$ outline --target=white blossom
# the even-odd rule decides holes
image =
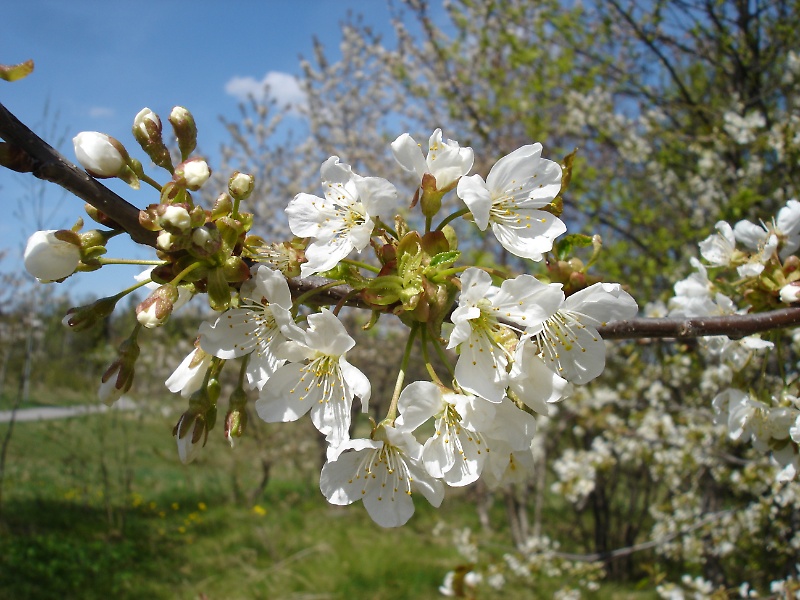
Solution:
[[[81,132],[73,138],[74,150],[77,159],[87,172],[95,177],[102,178],[117,177],[126,165],[126,160],[121,151],[119,142],[107,135],[97,132]]]
[[[457,348],[460,353],[455,370],[456,380],[463,389],[494,402],[499,402],[505,394],[509,379],[507,367],[513,356],[513,351],[517,343],[515,330],[512,326],[499,322],[500,318],[513,324],[520,331],[527,327],[539,326],[554,313],[564,297],[559,284],[548,285],[527,274],[503,282],[500,288],[492,286],[491,276],[479,269],[469,267],[461,276],[462,289],[458,305],[451,318],[454,328],[450,336],[448,348]]]
[[[278,353],[290,361],[277,369],[270,379],[268,386],[262,387],[255,405],[258,414],[265,422],[285,422],[294,421],[310,411],[312,422],[331,445],[338,446],[349,438],[352,402],[356,395],[361,398],[362,410],[366,412],[371,390],[369,381],[363,373],[348,362],[344,356],[355,344],[338,318],[327,309],[308,316],[309,327],[304,333],[302,341],[288,341]]]
[[[561,186],[561,167],[555,162],[541,158],[542,144],[525,145],[502,158],[492,168],[485,182],[479,174],[461,178],[456,191],[469,208],[479,229],[483,232],[491,223],[492,231],[502,246],[509,252],[517,256],[537,261],[541,260],[544,253],[552,249],[554,239],[566,231],[564,223],[552,214],[539,209],[551,203],[558,194]]]
[[[424,156],[420,147],[409,134],[405,133],[401,135],[390,145],[395,158],[404,170],[415,173],[421,182],[426,173],[432,175],[435,179],[437,190],[444,191],[450,189],[462,176],[467,174],[472,167],[474,159],[473,150],[469,148],[460,148],[458,142],[451,140],[443,141],[441,129],[436,129],[430,137],[427,156]]]
[[[304,193],[298,194],[289,204],[286,211],[292,233],[299,237],[313,238],[306,250],[306,262],[301,265],[301,277],[330,270],[353,250],[360,252],[368,245],[377,218],[388,218],[395,206],[397,193],[395,187],[384,179],[373,177],[362,177],[354,173],[348,164],[340,163],[338,157],[332,156],[321,165],[321,176],[325,197],[323,198]]]
[[[495,405],[475,396],[444,392],[435,384],[424,381],[416,381],[404,388],[398,402],[399,417],[394,425],[401,431],[412,431],[431,418],[435,419],[434,433],[423,445],[422,459],[427,471],[434,477],[443,479],[448,485],[457,486],[468,485],[478,479],[490,450],[481,432],[488,429],[492,424],[495,414]]]
[[[320,489],[329,502],[336,505],[348,505],[361,499],[372,520],[384,527],[396,527],[404,525],[413,515],[414,507],[412,496],[416,489],[436,508],[440,505],[444,497],[444,484],[428,474],[421,462],[422,447],[410,432],[402,432],[392,427],[380,426],[374,436],[378,439],[359,439],[347,441],[328,456],[320,477]]]
[[[634,299],[617,284],[600,282],[584,289],[568,297],[554,314],[541,324],[527,327],[526,331],[537,344],[544,360],[556,374],[570,382],[584,384],[600,375],[605,367],[605,345],[596,328],[612,321],[628,319],[636,315],[638,307]]]
[[[201,347],[205,352],[223,359],[230,359],[250,355],[246,373],[250,387],[262,389],[268,380],[285,361],[276,354],[276,349],[287,340],[287,335],[293,339],[301,339],[303,333],[294,323],[291,313],[292,300],[287,282],[282,274],[262,265],[256,265],[253,270],[253,277],[242,285],[240,292],[240,307],[231,309],[219,316],[213,324],[206,322],[202,323],[199,330]]]

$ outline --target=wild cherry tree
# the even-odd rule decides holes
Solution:
[[[681,120],[669,104],[628,116],[596,82],[615,82],[582,52],[578,33],[565,35],[564,24],[584,17],[580,9],[520,21],[565,51],[554,67],[531,46],[532,32],[507,27],[508,20],[527,13],[524,5],[507,1],[491,10],[463,2],[452,12],[464,35],[448,47],[426,18],[424,3],[411,3],[428,38],[415,54],[406,44],[395,55],[351,29],[344,33],[362,59],[391,67],[394,77],[374,80],[407,91],[429,78],[437,85],[407,117],[417,120],[432,103],[443,116],[420,137],[415,131],[365,145],[356,109],[337,122],[335,104],[353,96],[341,79],[319,74],[355,68],[350,63],[307,65],[307,88],[318,124],[312,125],[312,141],[340,132],[343,144],[318,157],[321,192],[298,190],[286,198],[287,237],[265,240],[252,210],[257,180],[242,172],[214,179],[206,161],[193,155],[198,131],[189,110],[176,106],[168,116],[179,154],[169,151],[159,115],[145,108],[134,119],[133,136],[160,175],[152,175],[117,139],[94,131],[75,135],[75,155],[90,177],[71,166],[4,110],[0,122],[3,165],[58,182],[91,204],[88,213],[102,228],[36,232],[26,249],[26,269],[42,281],[55,281],[113,263],[102,255],[113,237],[123,232],[155,249],[152,269],[130,289],[70,312],[64,322],[76,330],[104,317],[134,288],[150,283],[156,288],[136,309],[138,322],[101,381],[100,398],[109,403],[134,384],[141,335],[164,324],[188,296],[205,295],[216,316],[199,324],[197,345],[166,382],[190,402],[174,431],[180,460],[193,460],[216,425],[221,372],[237,358],[240,369],[222,429],[230,442],[245,432],[249,402],[265,422],[284,422],[309,417],[328,447],[320,478],[321,493],[334,505],[361,501],[371,518],[383,526],[401,526],[414,514],[414,495],[438,506],[447,488],[480,482],[493,489],[535,474],[537,494],[545,488],[542,465],[547,456],[557,478],[552,489],[573,505],[580,521],[589,506],[595,529],[595,555],[566,556],[537,528],[517,527],[517,553],[488,566],[469,548],[470,568],[454,572],[442,592],[466,594],[484,572],[488,585],[554,567],[584,575],[587,588],[617,558],[631,555],[647,528],[652,540],[641,545],[678,560],[719,564],[700,579],[684,578],[682,587],[708,594],[736,579],[735,536],[760,535],[764,519],[772,517],[774,546],[782,557],[775,578],[751,584],[786,591],[793,585],[790,553],[792,489],[798,446],[793,350],[779,336],[748,336],[795,324],[797,210],[792,199],[762,214],[763,226],[742,219],[717,223],[718,232],[702,242],[692,276],[677,283],[669,308],[650,303],[642,320],[632,296],[619,284],[594,281],[589,266],[623,275],[637,297],[656,299],[639,285],[678,275],[635,270],[653,255],[630,253],[631,245],[602,250],[598,236],[566,234],[573,224],[588,234],[610,189],[622,221],[600,215],[606,248],[612,230],[645,247],[644,231],[660,213],[649,206],[638,215],[626,201],[647,190],[678,197],[669,209],[686,214],[670,160],[636,161],[643,156],[669,156],[652,132],[667,130]],[[370,311],[369,328],[399,321],[408,333],[387,410],[363,434],[353,419],[353,403],[366,412],[373,397],[370,381],[347,357],[355,343],[338,318],[345,305]],[[497,67],[504,62],[535,73],[544,62],[561,73],[580,66],[574,86],[546,88],[555,96],[546,107],[562,119],[564,136],[558,145],[532,143],[549,113],[513,125],[526,108]],[[608,498],[616,482],[639,477],[627,514],[638,517],[618,540],[607,526],[617,509]],[[750,145],[750,137],[779,135],[733,105],[721,122],[737,147]],[[95,181],[106,176],[153,188],[155,201],[139,211]],[[590,148],[586,178],[571,178],[576,159],[555,160],[588,128],[604,142]],[[680,347],[660,345],[655,339],[708,337],[697,363]],[[410,356],[419,347],[429,377],[407,382]],[[623,17],[633,31],[617,49],[620,56],[651,39]],[[603,336],[645,339],[640,350],[622,345],[608,355]],[[719,185],[691,217],[706,218],[726,189]],[[459,145],[433,126],[463,127],[473,142]],[[617,180],[590,160],[609,156],[626,170]],[[719,503],[732,489],[747,509],[739,516]],[[601,19],[604,44],[622,30]],[[791,122],[787,105],[776,104],[775,123]],[[608,365],[617,382],[590,385]],[[725,435],[752,444],[752,452],[723,442]],[[713,138],[708,145],[727,158],[726,140]],[[615,271],[607,261],[619,260],[627,248],[630,260]],[[749,596],[751,582],[738,579],[738,594]],[[585,245],[593,246],[588,260],[574,256]],[[325,86],[340,93],[325,104]],[[626,16],[624,6],[597,5]],[[406,177],[400,185],[389,182],[391,172]],[[596,174],[605,185],[587,192]],[[683,233],[656,242],[678,244]],[[795,151],[784,136],[783,157]],[[308,144],[308,154],[319,153],[323,144]],[[412,39],[398,23],[401,42]],[[477,23],[486,35],[470,36]],[[486,89],[467,94],[466,84]],[[683,593],[664,585],[663,594]]]

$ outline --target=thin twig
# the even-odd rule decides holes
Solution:
[[[582,554],[576,554],[557,552],[552,553],[556,557],[578,562],[598,562],[630,555],[642,551],[658,547],[667,543],[678,537],[682,536],[713,522],[733,512],[730,510],[709,514],[692,524],[678,530],[659,539],[644,542],[627,547],[617,549],[604,553]]]

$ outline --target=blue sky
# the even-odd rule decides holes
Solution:
[[[385,0],[270,0],[238,2],[147,0],[134,3],[91,0],[68,2],[61,0],[12,0],[2,9],[5,23],[0,40],[0,64],[14,64],[33,58],[36,70],[30,77],[12,84],[0,81],[0,100],[10,111],[40,134],[54,126],[66,135],[66,143],[59,148],[66,157],[74,161],[71,138],[80,131],[95,130],[116,136],[139,158],[130,130],[134,115],[146,105],[165,118],[174,105],[184,105],[193,112],[200,131],[200,143],[213,165],[215,152],[225,135],[218,116],[237,117],[237,94],[268,79],[279,94],[290,99],[293,89],[291,76],[300,74],[299,57],[312,55],[312,37],[316,35],[335,58],[340,37],[339,24],[345,21],[349,10],[360,15],[378,31],[389,33],[389,9]],[[0,196],[6,217],[0,223],[0,247],[9,251],[0,268],[4,272],[20,270],[23,245],[36,223],[29,217],[23,220],[9,215],[26,196],[25,177],[0,168]],[[139,269],[131,267],[107,267],[96,273],[76,275],[65,284],[73,297],[82,298],[113,293]],[[82,203],[73,197],[64,197],[56,186],[47,183],[45,229],[70,227],[82,213]],[[146,191],[134,192],[122,184],[109,186],[139,207],[154,201]],[[133,245],[113,243],[107,256],[151,256]],[[51,115],[59,115],[45,127],[41,123],[48,103]]]

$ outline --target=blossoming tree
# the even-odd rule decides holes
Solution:
[[[800,414],[791,361],[768,353],[781,347],[780,334],[767,339],[761,333],[800,322],[797,252],[800,204],[788,199],[759,225],[745,219],[720,220],[691,263],[695,273],[676,283],[669,307],[650,304],[643,319],[628,286],[593,280],[588,270],[602,253],[600,237],[567,233],[566,210],[575,154],[556,162],[542,144],[526,140],[493,163],[435,130],[424,145],[405,132],[388,146],[399,171],[414,179],[408,195],[388,180],[350,167],[347,147],[321,161],[322,195],[300,191],[284,208],[292,239],[266,241],[259,236],[259,221],[248,208],[258,184],[251,175],[235,171],[213,202],[204,204],[200,193],[216,183],[205,160],[193,155],[198,131],[189,110],[178,106],[168,115],[177,150],[170,150],[158,115],[145,108],[133,120],[133,136],[160,175],[153,175],[118,140],[96,131],[77,134],[74,154],[87,173],[75,169],[2,108],[0,123],[2,165],[57,182],[88,202],[88,214],[101,228],[35,232],[25,252],[25,268],[43,283],[112,264],[103,256],[110,239],[123,232],[156,252],[140,282],[116,295],[70,311],[64,323],[77,331],[108,315],[123,296],[146,284],[156,288],[136,309],[138,323],[99,383],[99,398],[109,404],[134,385],[140,335],[163,324],[190,297],[205,295],[214,316],[198,325],[196,346],[165,383],[190,401],[173,432],[181,461],[193,461],[216,425],[221,373],[239,363],[238,383],[230,396],[222,430],[229,442],[245,433],[250,401],[259,419],[285,423],[308,415],[328,448],[320,476],[320,491],[331,504],[348,505],[361,500],[370,517],[385,528],[403,525],[413,516],[415,496],[439,506],[447,489],[480,481],[494,490],[533,473],[548,451],[547,436],[563,433],[583,440],[553,460],[557,481],[553,487],[580,511],[591,501],[596,521],[609,513],[599,493],[616,468],[638,469],[643,479],[667,478],[674,495],[634,509],[649,512],[664,555],[708,556],[708,550],[691,548],[695,529],[723,538],[750,530],[760,514],[754,501],[743,518],[720,506],[704,507],[686,471],[706,466],[715,486],[726,478],[775,504],[783,489],[772,488],[796,478]],[[346,358],[355,343],[338,318],[345,305],[371,312],[368,328],[399,321],[408,333],[387,411],[368,425],[354,417],[353,405],[366,412],[373,394],[369,379]],[[606,101],[602,89],[569,94],[572,132],[579,130],[579,111],[587,127],[609,126],[625,139],[616,150],[624,161],[649,150],[643,131],[663,122],[662,114],[648,114],[635,124],[618,114],[606,124],[590,109]],[[681,352],[671,353],[657,365],[615,348],[609,358],[603,338],[700,338],[705,369],[693,371]],[[725,433],[779,464],[778,471],[742,484],[743,473],[711,462],[712,439]],[[688,400],[675,409],[667,382],[676,377],[697,382],[715,416],[688,423],[677,416],[680,409],[699,410]],[[511,572],[530,573],[540,561],[557,559],[549,541],[537,535],[515,540],[523,558],[506,560]],[[138,211],[96,182],[96,178],[119,177],[135,188],[150,186],[157,201]],[[740,147],[766,125],[743,110],[725,112],[724,129]],[[628,367],[637,377],[629,386],[588,387],[607,367],[622,379]],[[492,256],[512,255],[495,261],[472,260],[471,244],[491,230]],[[422,353],[428,379],[406,382],[407,366],[416,347]],[[442,593],[477,585],[475,569],[451,576]],[[703,593],[715,586],[689,577],[680,586]],[[634,12],[612,2],[612,9],[635,29]],[[774,589],[795,585],[784,564]],[[522,264],[534,271],[538,262],[547,268],[517,275],[502,267]],[[608,560],[614,552],[599,539],[596,561]],[[575,256],[581,246],[593,249],[586,263]],[[490,140],[485,118],[472,124]],[[601,422],[588,410],[609,408]],[[750,595],[749,583],[741,580],[740,596]],[[429,30],[430,42],[441,50],[441,40]],[[412,3],[426,24],[423,4]],[[662,594],[678,593],[679,587],[662,587]],[[508,15],[525,8],[511,2]],[[747,457],[747,467],[766,464]]]

